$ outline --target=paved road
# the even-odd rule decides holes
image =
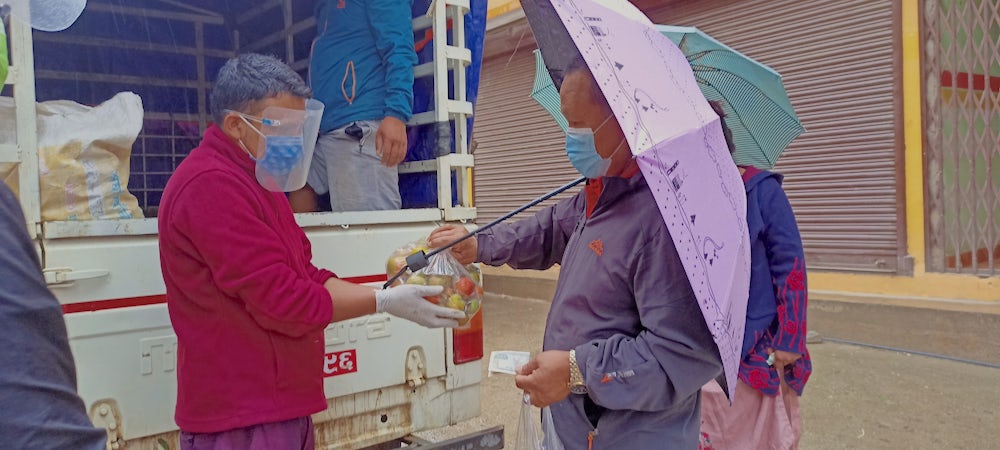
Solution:
[[[803,429],[802,449],[1000,449],[1000,370],[928,357],[827,342],[810,346],[815,370],[802,399]],[[490,296],[484,303],[485,335],[485,353],[495,350],[539,351],[548,306],[546,301]],[[520,395],[509,375],[495,375],[484,379],[482,386],[483,413],[480,417],[448,428],[421,433],[424,438],[439,440],[499,424],[505,425],[507,442],[514,442]]]

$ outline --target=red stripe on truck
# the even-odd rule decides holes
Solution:
[[[84,312],[91,312],[105,310],[158,304],[166,302],[166,295],[153,295],[149,296],[104,300],[66,304],[62,306],[64,314]]]
[[[84,312],[91,312],[132,307],[142,306],[166,303],[166,297],[164,294],[156,295],[82,302],[62,305],[63,313],[68,314]],[[377,275],[371,275],[343,278],[343,280],[355,283],[385,282],[388,278],[386,274],[379,274]]]

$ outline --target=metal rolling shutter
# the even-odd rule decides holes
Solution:
[[[564,154],[564,135],[551,117],[530,96],[535,71],[532,47],[521,48],[511,54],[507,53],[485,62],[480,87],[480,95],[475,113],[474,134],[472,138],[476,141],[474,179],[475,192],[474,197],[479,223],[486,223],[535,198],[578,177]],[[578,192],[577,187],[523,213],[518,217],[524,217],[547,205]]]
[[[807,131],[791,145],[775,169],[786,176],[784,185],[797,216],[811,269],[892,272],[909,270],[900,257],[905,253],[905,238],[902,193],[902,125],[895,113],[902,98],[897,95],[898,43],[899,21],[893,0],[833,0],[825,1],[773,0],[709,1],[682,1],[647,12],[655,23],[696,26],[738,50],[775,68],[782,74],[791,99]]]

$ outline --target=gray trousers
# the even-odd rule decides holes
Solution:
[[[320,136],[315,149],[307,181],[310,186],[319,196],[329,192],[332,212],[400,209],[402,205],[398,184],[398,173],[396,167],[387,167],[381,164],[381,157],[376,154],[375,136],[381,121],[357,121],[356,125],[362,129],[361,141],[345,133],[345,127],[333,130]]]

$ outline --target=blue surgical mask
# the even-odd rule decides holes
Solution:
[[[288,175],[302,159],[303,155],[303,138],[301,135],[295,136],[287,136],[275,135],[261,136],[264,141],[264,157],[260,159],[255,158],[251,156],[261,168],[265,170],[271,175],[277,177],[282,177]]]
[[[621,149],[621,144],[609,158],[603,158],[597,153],[594,135],[596,130],[586,128],[575,128],[569,127],[566,132],[566,152],[571,163],[581,175],[591,179],[598,178],[606,175],[615,154]],[[604,126],[613,115],[611,115],[599,126],[597,130]]]
[[[259,119],[241,114],[240,116],[247,125],[260,136],[259,148],[264,152],[264,158],[258,159],[240,140],[239,144],[257,164],[274,176],[286,176],[302,158],[303,150],[303,136],[299,135],[266,135],[251,124],[249,120],[256,120],[266,125],[272,125],[272,121],[265,118]]]

